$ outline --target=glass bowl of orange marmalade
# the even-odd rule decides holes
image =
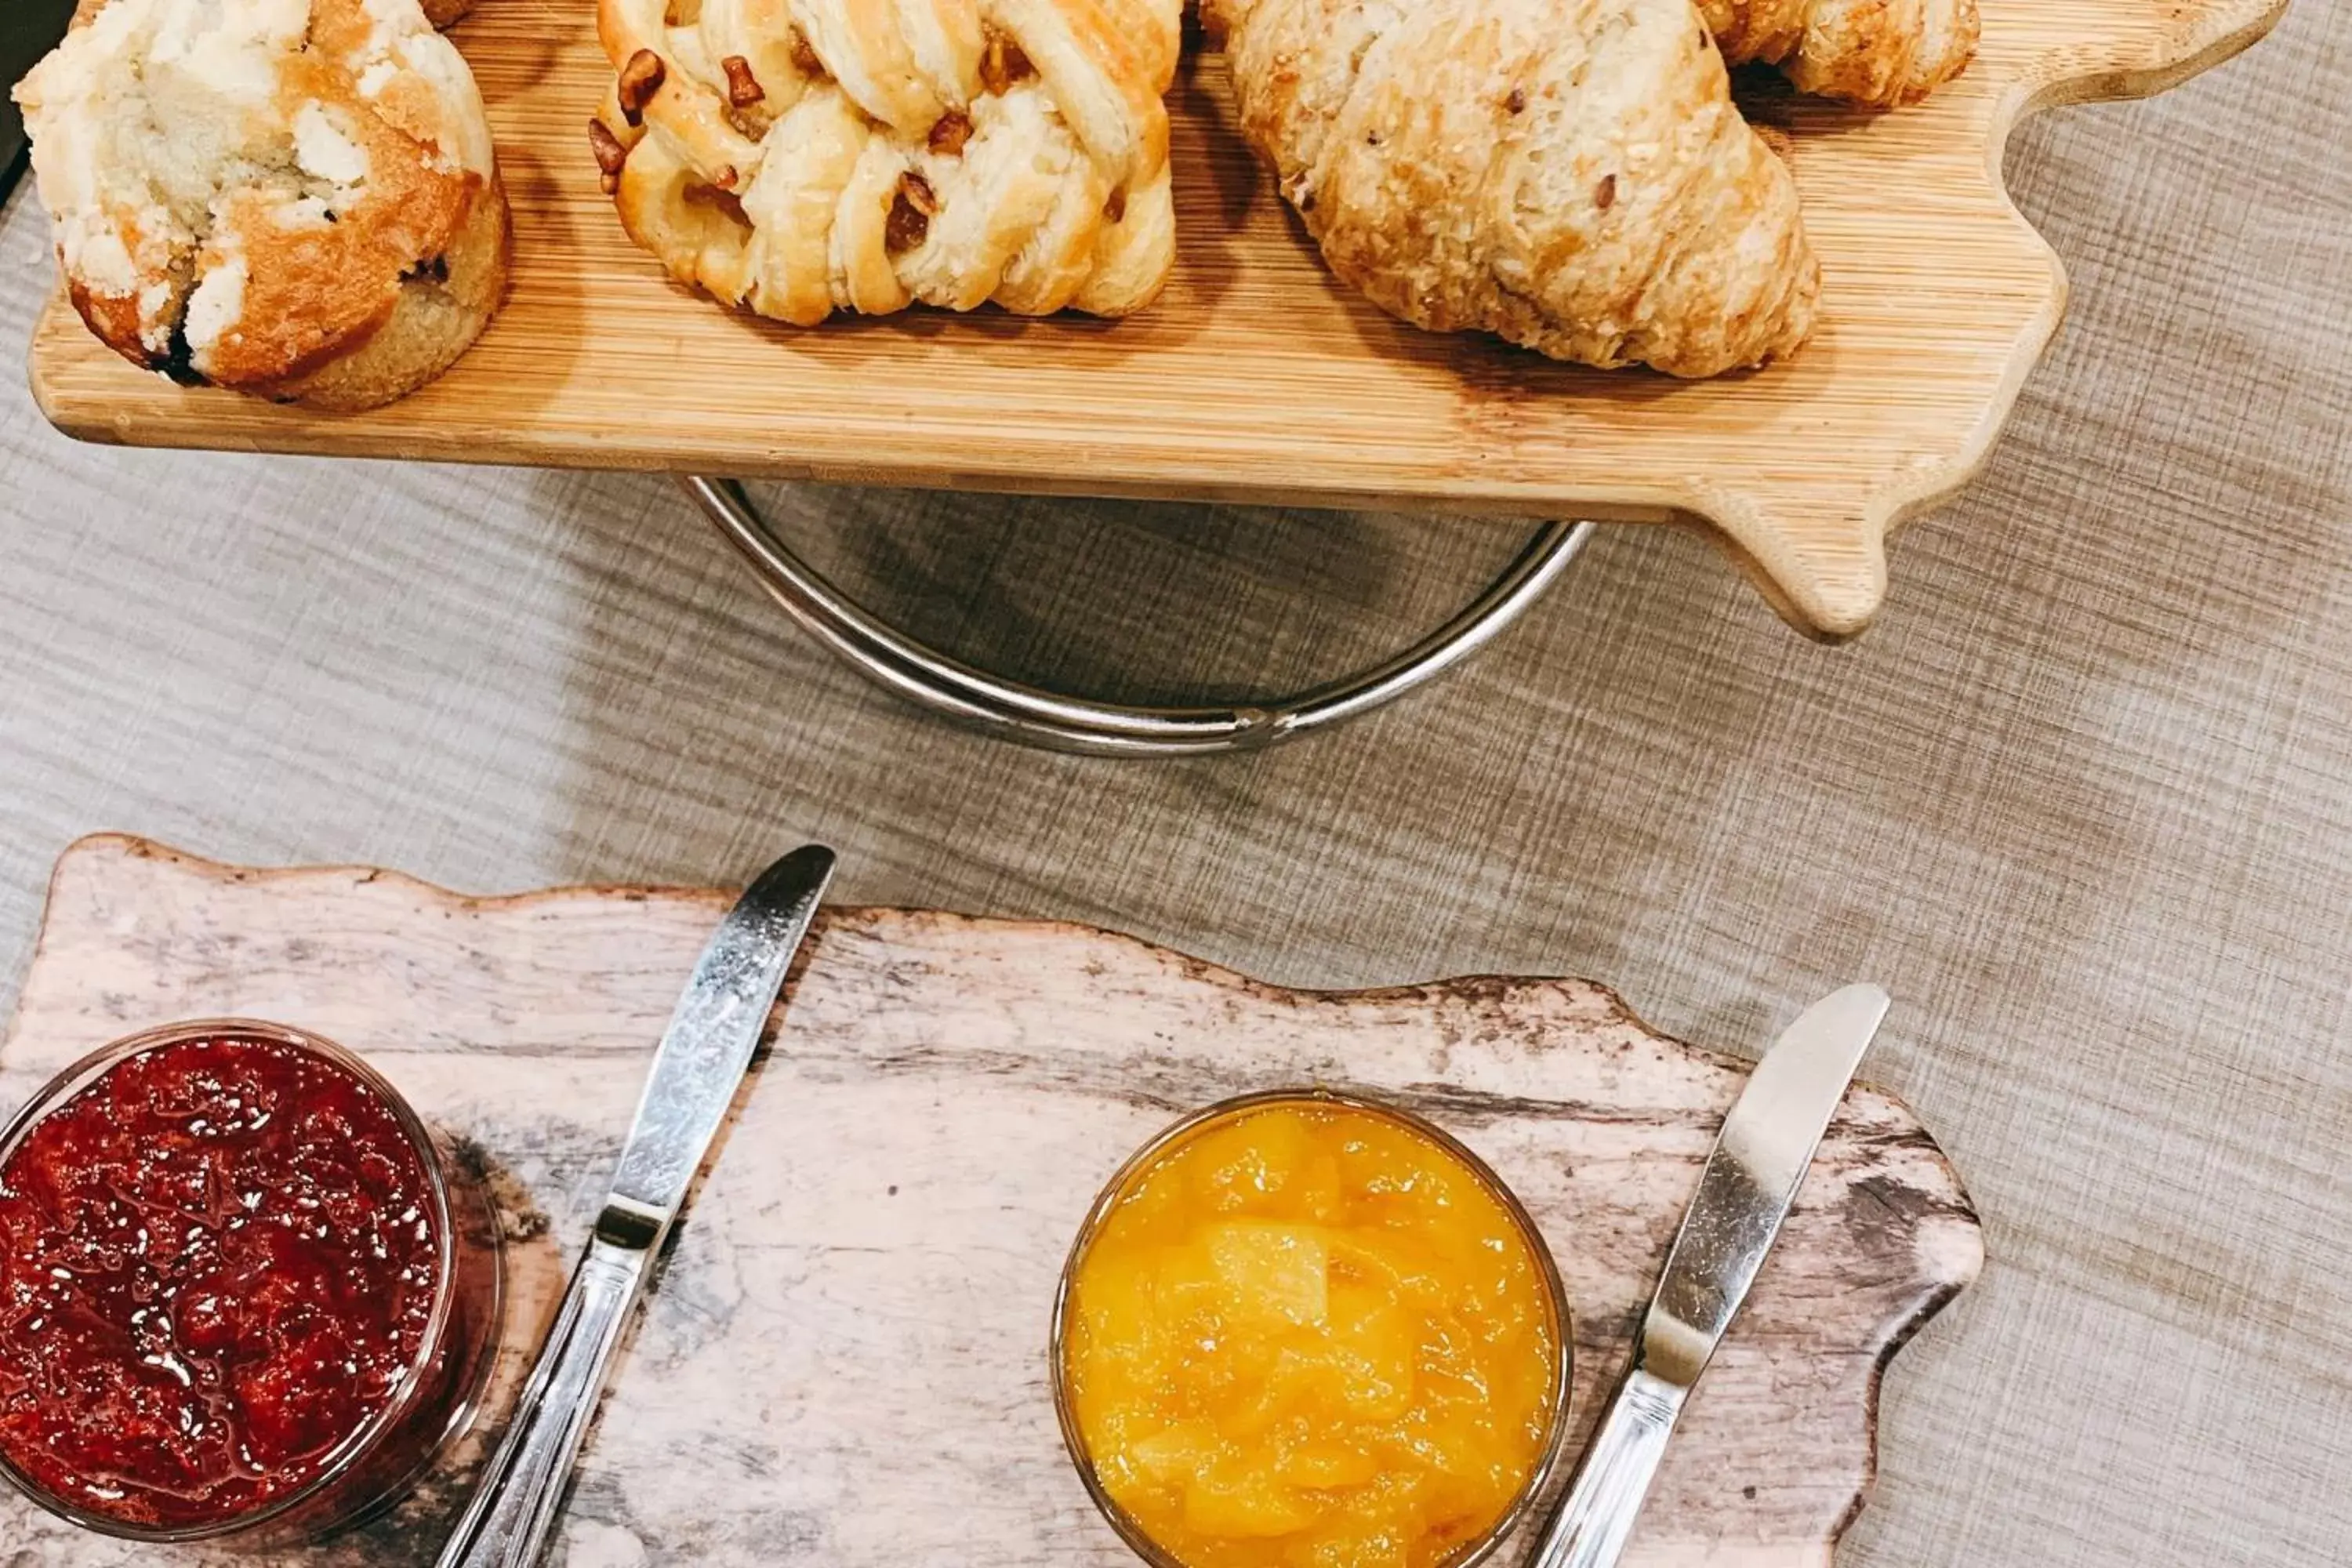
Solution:
[[[1112,1177],[1081,1226],[1055,1303],[1051,1372],[1062,1433],[1086,1489],[1116,1531],[1152,1568],[1466,1568],[1492,1553],[1528,1513],[1559,1458],[1565,1436],[1573,1332],[1562,1283],[1536,1224],[1497,1175],[1464,1145],[1418,1115],[1372,1099],[1323,1089],[1284,1089],[1223,1101],[1186,1117],[1139,1149]]]

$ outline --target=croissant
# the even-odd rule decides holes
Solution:
[[[1737,64],[1759,61],[1778,66],[1804,91],[1881,108],[1915,101],[1963,71],[1974,54],[1981,33],[1978,0],[1699,0],[1700,8],[1728,61]]]
[[[917,301],[964,311],[990,301],[1026,315],[1069,308],[1121,316],[1150,303],[1173,267],[1174,226],[1164,102],[1179,53],[1180,0],[599,0],[600,37],[618,74],[614,89],[590,128],[592,147],[625,231],[679,279],[729,303],[792,323],[813,326],[838,310],[887,314]]]
[[[1706,376],[1792,352],[1811,331],[1820,284],[1790,174],[1733,107],[1725,65],[1688,0],[1223,0],[1208,20],[1223,32],[1244,134],[1266,160],[1335,273],[1395,316],[1432,331],[1485,330],[1551,356],[1607,368],[1642,362],[1678,376]]]

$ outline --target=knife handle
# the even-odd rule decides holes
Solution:
[[[1628,1374],[1586,1449],[1564,1497],[1528,1562],[1528,1568],[1614,1568],[1630,1539],[1687,1395],[1687,1389],[1661,1378],[1637,1364]]]
[[[500,1442],[463,1518],[438,1560],[437,1568],[533,1568],[541,1556],[629,1316],[652,1259],[651,1249],[617,1245],[600,1237],[593,1239],[572,1279],[561,1310]]]

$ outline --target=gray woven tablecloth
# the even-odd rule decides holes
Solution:
[[[2343,1568],[2352,1552],[2352,22],[2339,0],[2305,0],[2270,44],[2155,104],[2065,112],[2028,131],[2012,159],[2019,199],[2071,264],[2074,313],[1985,479],[1899,541],[1880,629],[1842,651],[1801,643],[1695,536],[1613,530],[1521,630],[1449,683],[1346,732],[1260,757],[1153,767],[1054,758],[962,735],[873,692],[780,623],[715,537],[660,480],[113,452],[72,447],[44,427],[12,372],[0,391],[0,1004],[23,971],[50,860],[82,832],[133,829],[227,859],[385,862],[473,891],[589,879],[724,881],[803,834],[841,847],[845,898],[1097,920],[1286,983],[1350,985],[1480,970],[1578,973],[1612,982],[1663,1028],[1745,1049],[1817,991],[1868,975],[1901,999],[1870,1075],[1908,1098],[1960,1163],[1990,1222],[1988,1277],[1896,1363],[1884,1415],[1882,1486],[1841,1555],[1845,1565]],[[1517,536],[1486,525],[801,489],[770,494],[813,552],[916,628],[1013,671],[1132,697],[1290,684],[1403,641],[1491,574]],[[21,194],[0,228],[0,359],[16,365],[47,280],[39,218]]]

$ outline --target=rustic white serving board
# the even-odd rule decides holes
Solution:
[[[1487,1158],[1527,1202],[1555,1252],[1578,1316],[1575,1422],[1581,1433],[1626,1356],[1630,1327],[1743,1068],[1652,1033],[1606,990],[1582,982],[1485,978],[1351,995],[1288,992],[1094,929],[892,910],[827,910],[786,996],[779,1041],[746,1089],[592,1440],[555,1563],[571,1568],[1119,1564],[1133,1562],[1096,1514],[1064,1456],[1049,1399],[1045,1342],[1061,1258],[1098,1184],[1133,1147],[1185,1109],[1244,1089],[1311,1080],[1381,1089],[1440,1121]],[[58,864],[40,942],[0,1058],[0,1111],[84,1051],[141,1026],[198,1016],[257,1015],[317,1030],[366,1054],[431,1118],[465,1134],[498,1174],[508,1213],[512,1310],[498,1384],[500,1407],[549,1315],[637,1096],[653,1046],[725,894],[593,888],[473,900],[379,870],[227,868],[124,837],[78,844]],[[1878,1373],[1902,1341],[1977,1275],[1981,1233],[1957,1175],[1908,1110],[1878,1092],[1850,1094],[1781,1241],[1687,1417],[1629,1563],[1722,1568],[1818,1568],[1870,1484]],[[432,1486],[377,1525],[285,1562],[394,1568],[431,1563],[479,1441]],[[0,1568],[84,1568],[155,1561],[152,1553],[83,1536],[16,1500],[0,1500]]]

